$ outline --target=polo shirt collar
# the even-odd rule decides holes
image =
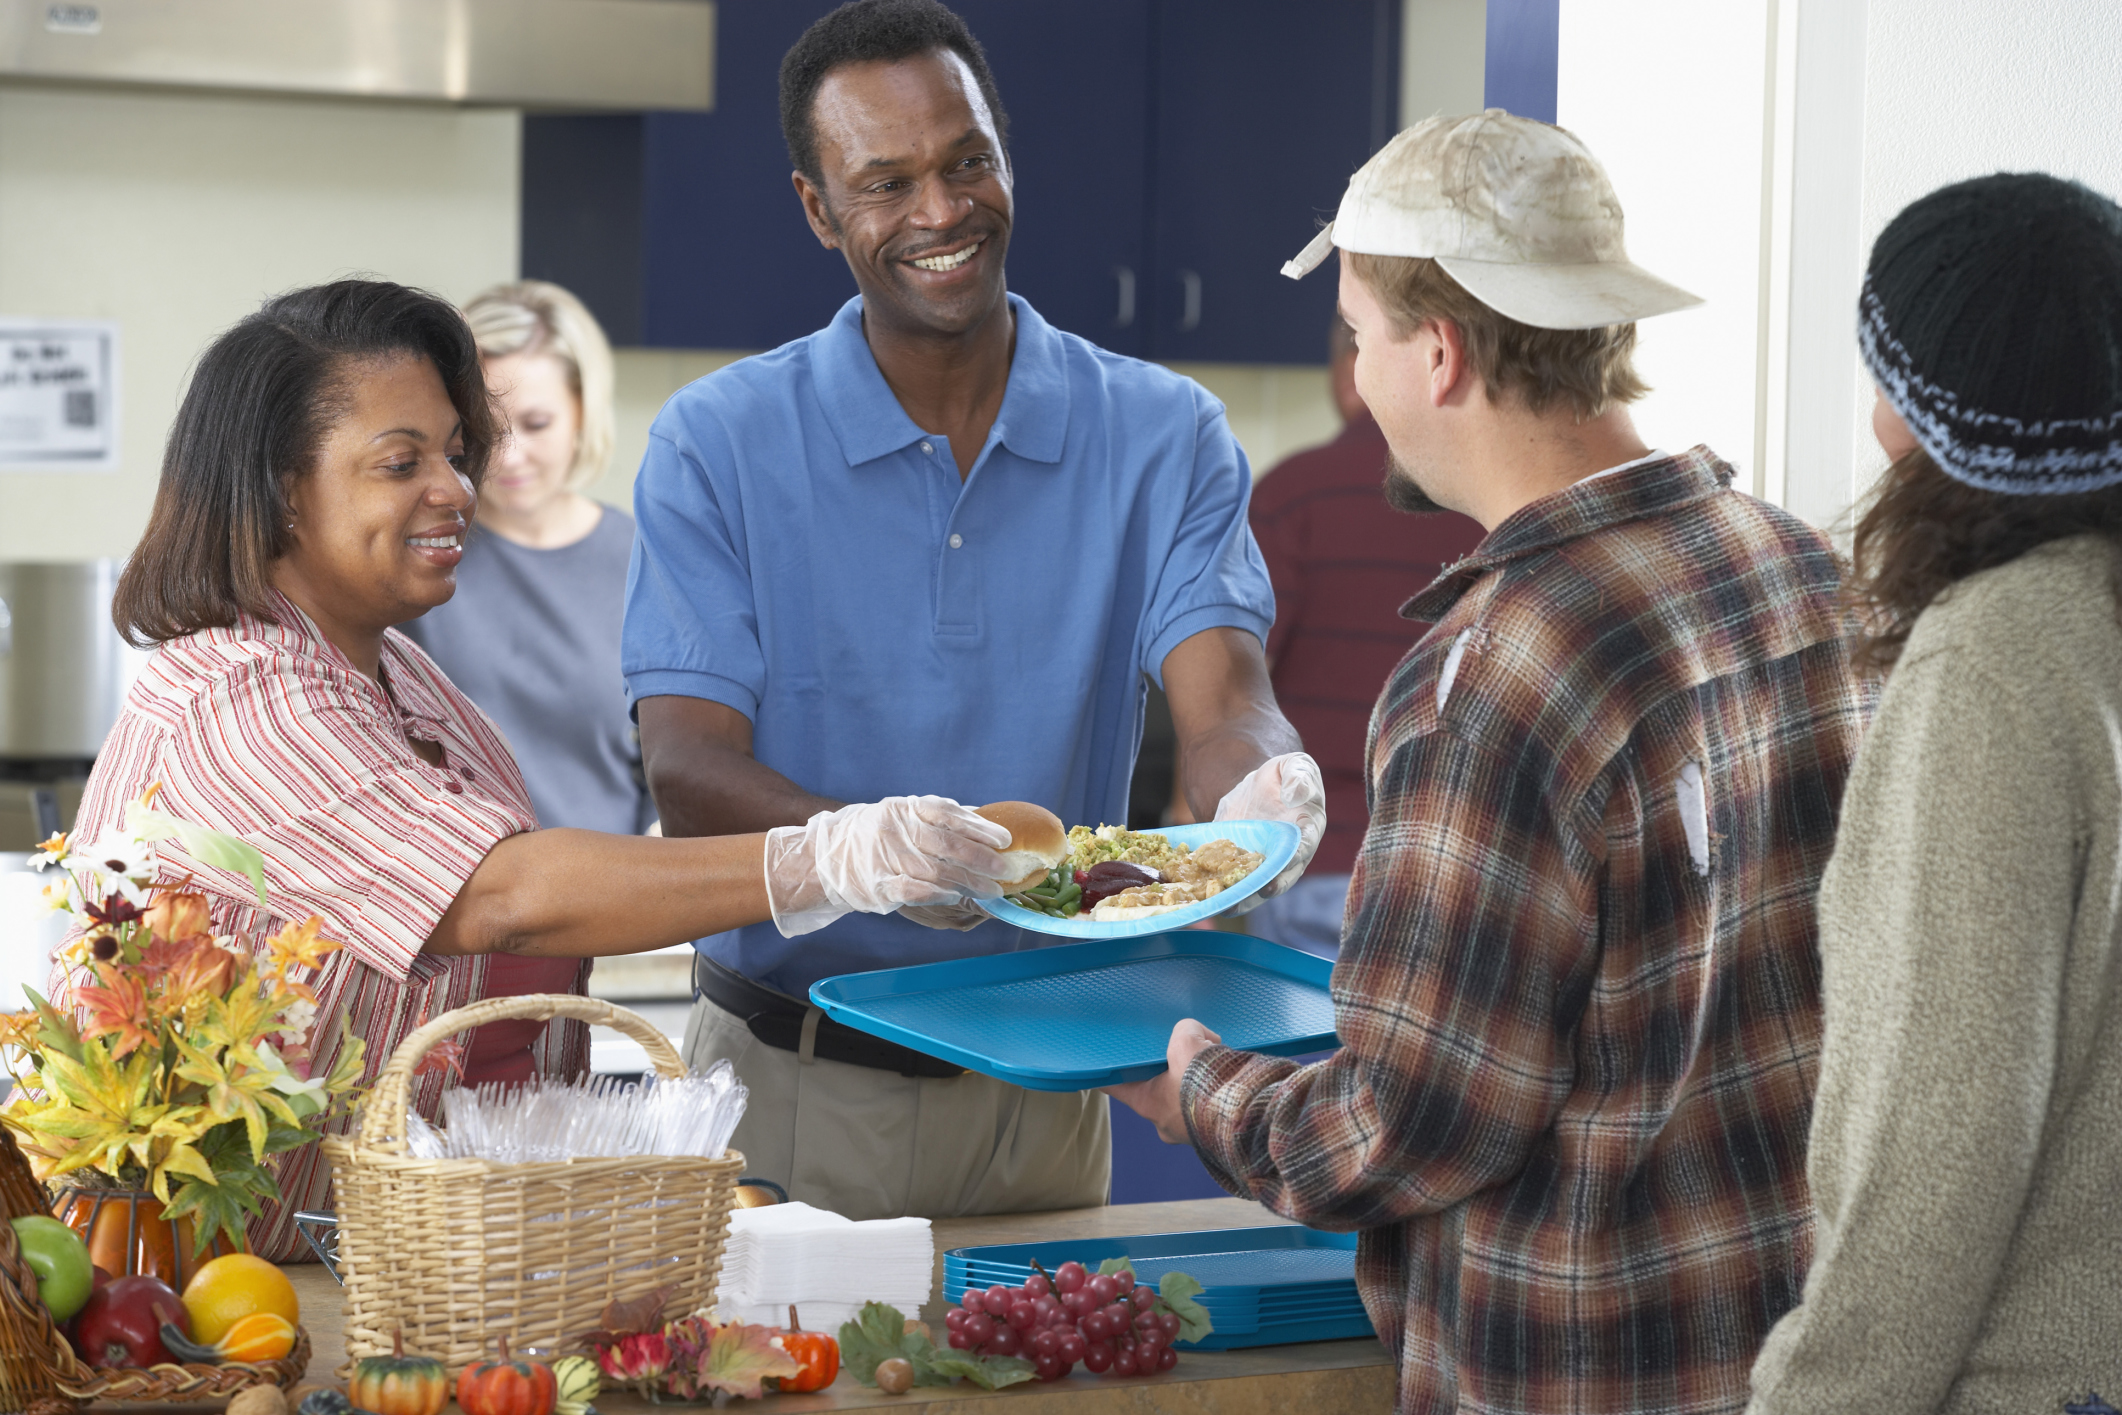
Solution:
[[[1433,583],[1401,606],[1403,618],[1438,621],[1481,575],[1494,568],[1624,522],[1664,513],[1726,492],[1735,470],[1703,445],[1685,452],[1635,464],[1584,480],[1521,508],[1489,534],[1472,553],[1446,568]]]
[[[909,418],[881,374],[861,328],[862,298],[852,297],[815,339],[814,358],[817,400],[849,466],[860,466],[906,448],[928,435]],[[1026,302],[1014,293],[1007,295],[1015,320],[1015,352],[994,433],[1011,452],[1029,461],[1058,465],[1063,453],[1070,406],[1065,340]]]

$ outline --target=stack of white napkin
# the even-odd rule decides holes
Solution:
[[[928,1298],[933,1278],[934,1249],[930,1221],[923,1217],[858,1222],[799,1202],[733,1210],[723,1256],[716,1305],[722,1319],[785,1327],[790,1303],[797,1304],[802,1327],[833,1333],[868,1301],[885,1302],[911,1317]]]

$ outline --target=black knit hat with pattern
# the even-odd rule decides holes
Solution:
[[[1940,469],[1960,482],[2005,495],[2080,493],[2122,484],[2122,207],[2079,184],[2042,174],[1999,174],[1948,185],[1914,202],[1892,221],[1874,245],[1860,300],[1860,345],[1866,365],[1887,399]]]

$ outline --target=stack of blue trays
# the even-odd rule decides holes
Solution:
[[[1185,1271],[1205,1287],[1197,1299],[1208,1311],[1216,1329],[1202,1341],[1180,1345],[1214,1350],[1370,1336],[1374,1333],[1357,1293],[1354,1278],[1356,1235],[1327,1233],[1293,1225],[963,1248],[945,1254],[945,1299],[956,1305],[970,1286],[1019,1286],[1033,1271],[1034,1260],[1050,1272],[1070,1259],[1093,1269],[1108,1257],[1130,1257],[1138,1281],[1154,1286],[1167,1271]]]

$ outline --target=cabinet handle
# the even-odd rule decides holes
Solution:
[[[59,834],[61,826],[60,814],[55,790],[46,788],[33,788],[29,793],[30,812],[36,837],[39,841],[47,840]]]
[[[1128,328],[1134,323],[1136,308],[1136,274],[1130,266],[1116,265],[1111,269],[1118,285],[1118,302],[1114,324],[1114,328]]]
[[[1177,332],[1192,332],[1200,324],[1202,283],[1199,273],[1188,269],[1180,269],[1177,273],[1183,288],[1183,310]]]

